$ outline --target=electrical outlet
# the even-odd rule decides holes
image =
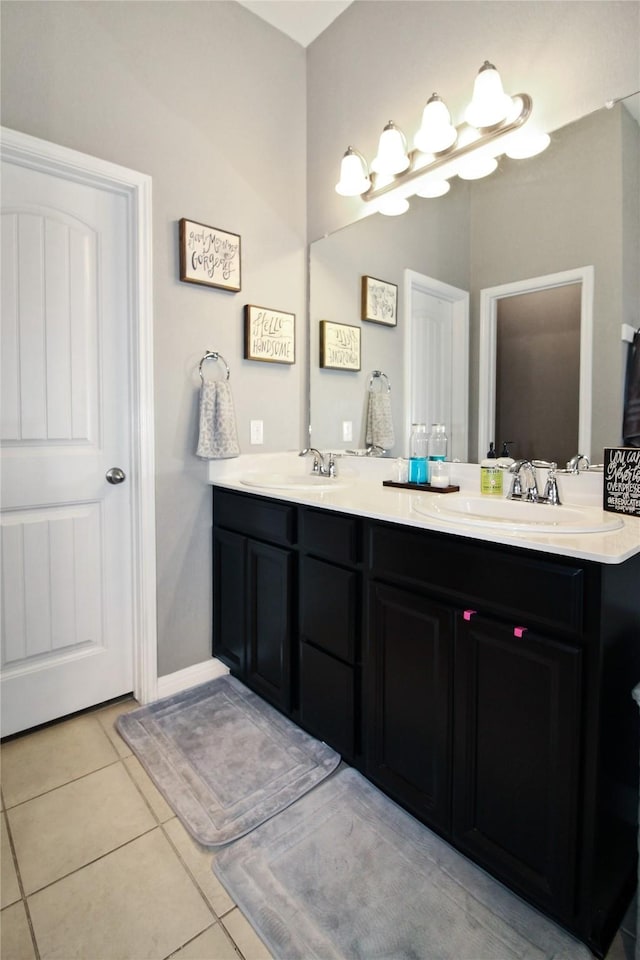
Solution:
[[[254,445],[263,444],[263,420],[251,420],[250,425],[250,442]]]
[[[353,426],[352,421],[343,421],[342,426],[342,438],[344,442],[352,442],[353,438]]]

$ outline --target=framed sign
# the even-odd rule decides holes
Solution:
[[[397,325],[397,313],[398,291],[397,285],[367,276],[362,276],[362,320],[393,326]]]
[[[604,448],[603,509],[606,511],[640,516],[640,448],[624,447],[626,448]]]
[[[289,364],[295,363],[295,314],[274,310],[252,305],[245,305],[245,324],[244,359]]]
[[[241,290],[241,236],[182,218],[179,222],[180,280],[219,288],[235,292]]]
[[[329,369],[356,371],[360,371],[360,349],[361,331],[360,327],[325,321],[320,321],[320,356],[319,367]]]

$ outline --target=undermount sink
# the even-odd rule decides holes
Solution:
[[[466,526],[489,527],[514,531],[527,531],[531,533],[573,534],[599,533],[620,529],[623,525],[623,520],[596,507],[577,505],[554,505],[458,494],[451,494],[434,497],[425,496],[414,500],[413,507],[416,512],[429,517]]]
[[[335,477],[331,477],[311,474],[300,474],[266,473],[257,472],[248,474],[241,478],[241,483],[247,486],[274,489],[286,489],[309,490],[336,488],[341,485]]]

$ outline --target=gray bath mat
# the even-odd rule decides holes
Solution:
[[[278,816],[215,856],[213,870],[275,956],[291,960],[468,960],[593,960],[587,948],[513,895],[393,803],[355,771],[346,767]]]
[[[116,725],[167,801],[196,840],[205,846],[214,847],[235,840],[284,809],[329,775],[341,761],[339,755],[301,730],[232,677],[225,676],[120,716]]]

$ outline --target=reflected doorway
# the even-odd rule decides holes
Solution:
[[[577,452],[591,456],[593,299],[594,268],[587,266],[564,272],[506,284],[481,291],[480,314],[478,460],[484,459],[492,441],[498,446],[504,440],[516,441],[511,451],[517,457],[552,459],[562,466]]]
[[[499,452],[505,439],[511,441],[511,455],[516,458],[542,459],[564,464],[578,451],[581,300],[581,284],[574,283],[501,298],[497,307],[495,443]]]

